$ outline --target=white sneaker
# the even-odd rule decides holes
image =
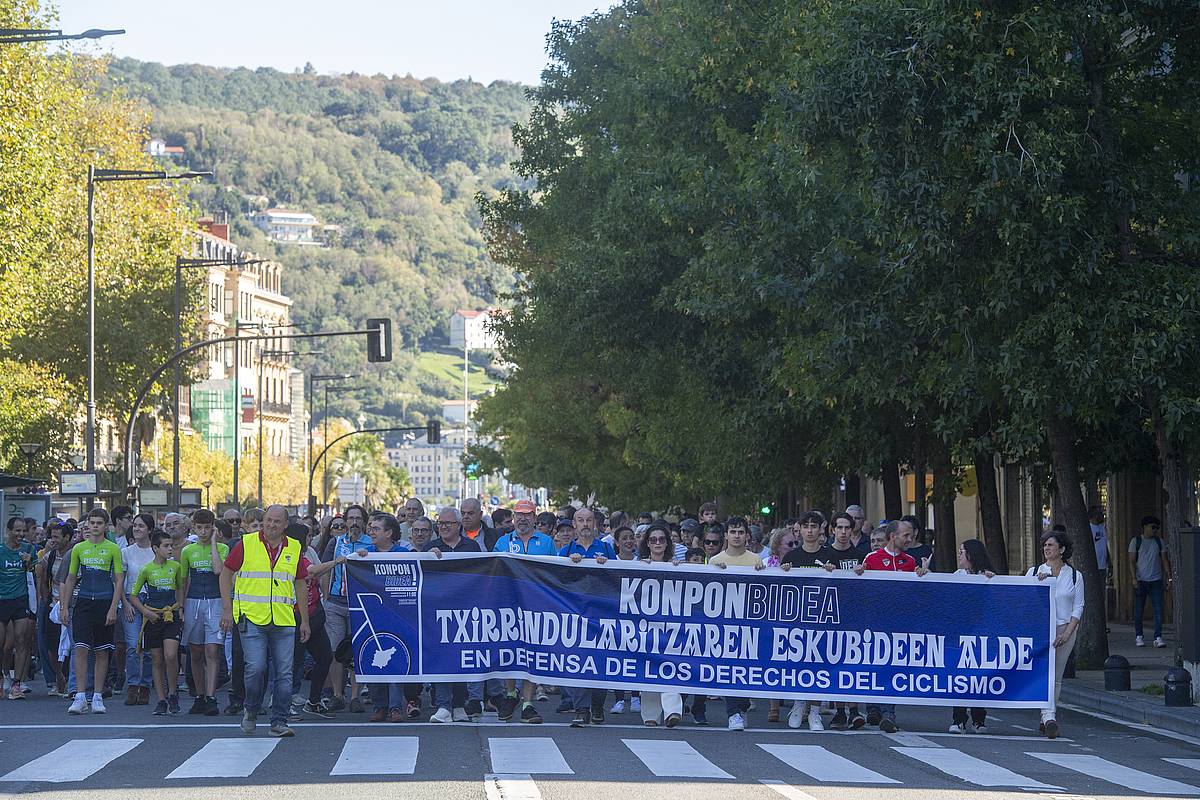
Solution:
[[[1135,637],[1135,647],[1145,647],[1145,641],[1143,636],[1140,635]]]
[[[609,713],[616,715],[619,714],[623,714],[625,710],[625,700],[616,700],[612,706]]]
[[[639,696],[633,696],[630,701],[630,711],[634,713],[639,713],[641,709],[641,700]]]
[[[1155,648],[1165,648],[1166,644],[1162,637],[1156,637],[1153,643]]]
[[[106,714],[106,708],[101,694],[94,694],[91,701],[91,712],[94,714]]]
[[[445,708],[440,708],[430,717],[430,722],[437,723],[449,723],[453,721],[453,718],[450,710]]]
[[[788,717],[787,723],[789,728],[798,729],[802,726],[805,702],[797,700],[793,704]]]
[[[949,733],[954,734],[967,734],[967,726],[964,724],[952,724],[949,728]]]
[[[470,718],[465,709],[466,708],[454,708],[452,712],[452,718],[453,722],[469,722]]]
[[[77,715],[87,713],[88,707],[87,701],[84,694],[77,694],[74,700],[68,709],[68,714]]]
[[[809,730],[812,731],[824,731],[824,725],[821,717],[819,705],[814,704],[810,709],[808,714]]]
[[[742,714],[738,713],[735,713],[728,718],[728,730],[733,731],[745,731],[745,720]]]
[[[988,734],[988,729],[985,724],[974,725],[972,732],[976,734]]]

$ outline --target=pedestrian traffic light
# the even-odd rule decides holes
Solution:
[[[441,440],[441,432],[440,421],[436,420],[431,420],[427,422],[426,433],[427,444],[432,445],[440,444]]]
[[[466,466],[465,474],[468,479],[478,479],[481,466],[480,461],[476,460],[468,463]]]
[[[763,504],[760,509],[760,513],[764,515],[768,515],[772,513],[772,508],[770,504]]]
[[[372,363],[388,362],[392,361],[392,321],[387,318],[371,318],[366,321],[367,329],[367,349],[368,361]]]

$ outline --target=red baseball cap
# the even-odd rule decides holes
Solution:
[[[514,505],[513,509],[515,513],[536,513],[536,507],[534,503],[528,499],[524,499],[519,501]]]

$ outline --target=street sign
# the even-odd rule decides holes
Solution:
[[[358,503],[360,504],[365,502],[365,490],[366,482],[364,477],[360,475],[351,475],[338,479],[337,491],[339,500],[344,504],[351,503]]]
[[[67,496],[92,496],[98,494],[98,473],[78,471],[79,472],[59,472],[59,494]]]

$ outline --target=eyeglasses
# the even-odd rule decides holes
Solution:
[[[418,528],[416,527],[412,527],[411,530],[412,533],[430,533],[432,528],[424,527]]]
[[[668,540],[663,537],[650,537],[647,541],[651,544],[660,543],[665,544]]]
[[[460,525],[457,521],[442,521],[438,520],[437,525],[440,527],[444,526],[448,527]]]

